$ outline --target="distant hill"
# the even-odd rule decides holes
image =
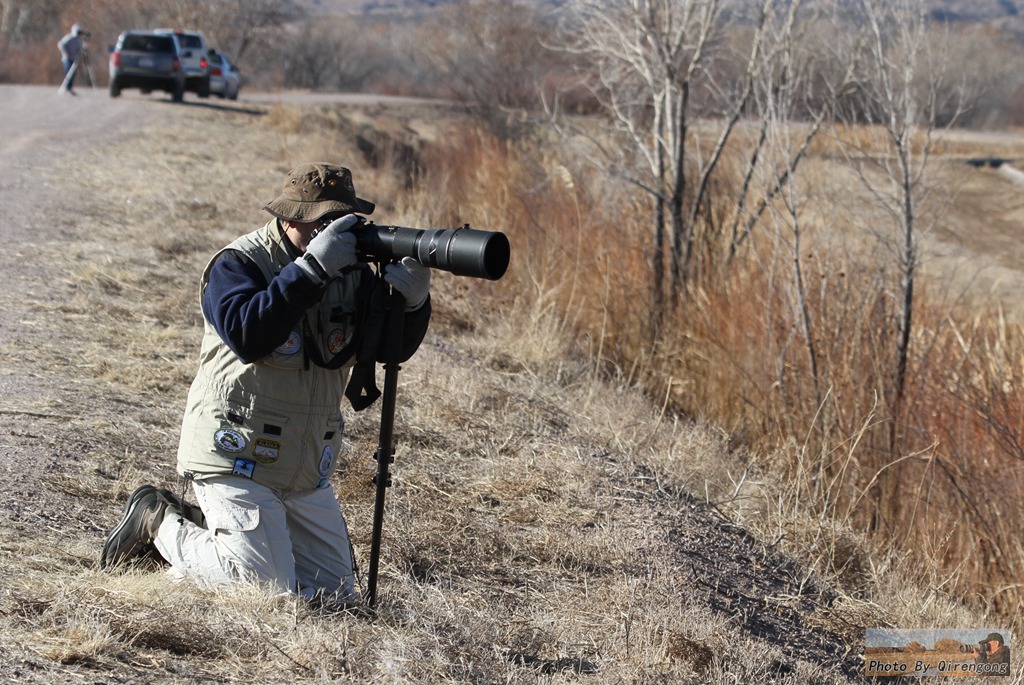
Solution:
[[[410,18],[427,15],[441,8],[457,5],[462,0],[295,0],[295,5],[306,10],[310,14],[314,16],[392,16]],[[562,0],[521,0],[522,4],[549,8],[564,4]]]
[[[295,0],[294,4],[316,15],[346,15],[389,12],[416,14],[432,11],[440,7],[458,4],[461,0]],[[931,16],[939,21],[958,22],[993,22],[1009,18],[1024,17],[1024,0],[931,0],[928,4]],[[564,4],[564,0],[520,0],[523,5],[554,6]],[[735,2],[751,3],[757,0],[731,0]],[[816,4],[805,0],[805,5]],[[845,3],[851,0],[838,0]]]
[[[1024,42],[1024,0],[929,0],[928,4],[930,16],[936,21],[951,24],[983,24],[997,30],[1004,31]],[[393,17],[407,19],[425,16],[441,8],[459,4],[463,0],[294,0],[294,5],[310,15],[319,17],[334,16],[358,16]],[[521,4],[537,6],[549,10],[565,4],[565,0],[518,0]],[[808,6],[817,2],[833,2],[837,0],[803,0]],[[756,2],[759,0],[730,0],[736,2]]]
[[[934,20],[952,24],[982,24],[1007,33],[1013,36],[1019,41],[1024,42],[1024,1],[1020,0],[937,0],[931,3],[930,15]]]
[[[996,21],[1010,17],[1020,17],[1024,12],[1024,4],[1013,0],[938,0],[929,4],[934,6],[930,14],[937,20],[952,22],[983,22]]]
[[[392,15],[404,18],[412,18],[429,14],[440,8],[457,4],[459,0],[295,0],[295,5],[305,10],[312,16],[365,16]]]

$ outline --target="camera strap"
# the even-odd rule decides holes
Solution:
[[[346,397],[357,412],[372,405],[382,394],[376,385],[375,367],[388,319],[388,299],[387,288],[375,287],[374,279],[365,279],[358,285],[356,296],[355,333],[351,341],[336,354],[326,359],[308,318],[302,320],[301,331],[304,341],[303,347],[307,360],[319,367],[331,370],[340,369],[355,356],[355,361],[345,392]],[[370,297],[365,297],[367,288],[373,288]]]
[[[327,359],[322,352],[319,344],[319,338],[312,332],[308,317],[302,320],[301,332],[304,339],[304,347],[308,360],[319,367],[331,370],[339,369],[349,361],[359,348],[360,342],[360,333],[365,324],[369,307],[367,303],[366,293],[373,280],[366,279],[361,281],[356,288],[354,325],[355,333],[350,341],[338,352]],[[322,325],[318,320],[318,333]]]
[[[365,308],[365,312],[360,312],[358,331],[353,343],[357,343],[356,360],[345,393],[355,411],[360,411],[370,406],[382,395],[376,384],[375,373],[376,363],[382,351],[381,346],[387,329],[391,299],[386,286],[381,280],[374,289]]]
[[[319,367],[331,370],[335,370],[341,368],[344,364],[348,362],[357,348],[358,340],[355,338],[340,351],[329,359],[325,359],[322,355],[307,321],[304,320],[302,324],[302,333],[304,340],[304,348],[309,359],[314,364]]]

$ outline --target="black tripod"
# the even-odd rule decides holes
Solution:
[[[367,582],[366,602],[371,608],[375,607],[377,596],[377,584],[386,490],[391,484],[389,468],[394,459],[393,435],[398,375],[400,365],[405,309],[405,298],[401,293],[392,290],[388,299],[388,309],[387,340],[385,344],[385,373],[378,445],[375,455],[377,470],[373,480],[376,490],[369,567]]]

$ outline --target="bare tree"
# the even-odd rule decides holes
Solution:
[[[353,31],[353,21],[338,18],[326,19],[307,20],[287,32],[282,31],[277,45],[280,49],[280,57],[284,63],[284,84],[289,87],[336,90],[359,91],[377,72],[386,71],[388,55],[382,54],[377,46],[382,42],[379,35],[370,26],[360,25],[360,31]]]
[[[722,241],[722,235],[708,232],[708,208],[712,200],[712,179],[724,165],[726,148],[740,131],[750,131],[744,116],[754,117],[753,131],[761,131],[741,144],[747,146],[745,182],[732,203],[733,216],[744,216],[743,233],[749,232],[757,219],[747,221],[748,206],[757,214],[791,178],[790,172],[807,148],[799,145],[760,198],[748,198],[752,171],[766,161],[760,154],[766,144],[768,122],[754,98],[758,84],[774,77],[790,79],[796,72],[779,64],[795,56],[791,48],[800,15],[800,0],[779,9],[779,3],[762,0],[746,15],[742,5],[715,0],[625,0],[611,3],[600,0],[574,0],[566,26],[566,48],[585,67],[584,78],[619,134],[614,140],[596,141],[594,161],[647,193],[653,202],[650,260],[652,273],[652,334],[656,334],[667,307],[702,270],[696,251],[698,243]],[[808,142],[818,128],[808,128]]]
[[[248,51],[289,19],[298,18],[291,0],[221,0],[215,3],[204,0],[167,0],[160,4],[160,18],[174,27],[197,28],[203,31],[211,44],[232,55],[236,61],[242,60]]]
[[[48,35],[55,32],[62,33],[70,29],[70,24],[64,27],[55,22],[55,18],[60,16],[63,3],[52,0],[3,0],[0,4],[0,37],[15,44],[26,39],[35,39],[39,34]]]
[[[915,312],[915,291],[922,260],[922,236],[931,226],[927,211],[937,198],[931,196],[926,179],[937,163],[933,156],[942,129],[952,126],[963,112],[970,88],[950,69],[946,30],[930,22],[925,0],[860,0],[856,7],[864,30],[856,44],[847,45],[843,58],[860,66],[856,95],[846,100],[847,108],[839,111],[841,121],[864,124],[846,142],[849,162],[855,167],[863,185],[889,223],[861,227],[876,239],[890,257],[893,275],[887,293],[892,304],[892,346],[888,378],[883,389],[889,416],[888,454],[895,458],[903,449],[901,431],[904,425],[908,376]],[[887,472],[888,491],[884,496],[890,507],[898,506],[903,461]]]
[[[419,33],[420,42],[418,53],[428,61],[442,85],[459,101],[486,109],[539,107],[541,83],[552,61],[551,53],[545,46],[551,27],[549,22],[528,6],[508,0],[489,2],[465,0],[441,11],[423,23]]]

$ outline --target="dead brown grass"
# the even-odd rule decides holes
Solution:
[[[1019,327],[1005,316],[1020,304],[1013,288],[996,294],[984,288],[989,272],[1010,269],[1018,192],[1009,184],[1019,176],[1006,165],[996,174],[965,162],[963,156],[1004,159],[1018,144],[1006,136],[951,133],[934,151],[917,217],[923,272],[918,282],[910,384],[903,409],[894,417],[890,391],[896,294],[895,249],[901,238],[891,216],[877,206],[852,167],[883,183],[877,164],[885,155],[884,140],[867,130],[842,132],[862,149],[860,158],[829,156],[829,142],[820,143],[800,182],[801,222],[810,225],[801,254],[812,316],[810,336],[818,357],[813,376],[793,313],[798,307],[790,278],[785,219],[773,226],[771,214],[757,226],[761,244],[726,274],[713,247],[702,257],[709,273],[688,293],[660,337],[650,335],[643,207],[608,206],[600,183],[576,183],[587,175],[564,156],[548,167],[542,155],[514,148],[490,149],[484,139],[458,148],[467,169],[488,169],[462,179],[454,194],[473,207],[491,207],[504,223],[497,225],[521,238],[529,251],[526,277],[518,291],[536,290],[534,304],[563,312],[560,324],[602,371],[636,380],[657,400],[726,428],[737,443],[754,445],[756,451],[797,442],[773,463],[772,473],[783,476],[780,509],[796,517],[801,510],[818,520],[810,549],[831,575],[871,578],[856,558],[867,549],[852,544],[847,526],[876,532],[873,543],[880,554],[904,554],[944,577],[941,586],[984,607],[996,620],[1016,622],[1022,558],[1013,525],[1001,523],[1020,503],[1017,376]],[[942,246],[951,236],[959,242],[955,256]],[[959,338],[958,330],[969,330],[971,343]],[[976,336],[990,341],[987,347],[972,344]]]

